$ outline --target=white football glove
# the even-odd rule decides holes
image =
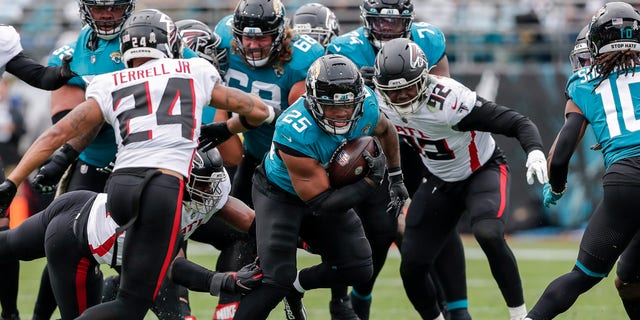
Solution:
[[[527,159],[526,163],[527,171],[526,176],[528,185],[532,185],[534,182],[534,175],[540,184],[544,184],[548,182],[547,169],[547,162],[545,156],[543,152],[539,150],[534,150],[529,153]]]

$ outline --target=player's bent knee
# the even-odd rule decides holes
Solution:
[[[479,241],[488,241],[498,239],[502,240],[504,237],[504,225],[501,221],[493,219],[484,219],[477,222],[473,224],[472,229],[475,238]]]
[[[337,271],[341,279],[346,283],[350,285],[357,285],[365,283],[370,280],[373,275],[373,266],[370,262],[369,264],[357,267],[343,268],[338,268]]]
[[[400,273],[403,278],[412,279],[410,278],[416,279],[415,277],[419,275],[424,276],[426,270],[430,270],[431,265],[423,263],[420,263],[416,261],[411,261],[407,259],[402,261],[400,267]]]
[[[617,277],[614,282],[617,290],[618,290],[619,295],[622,299],[629,300],[640,301],[640,282],[624,282]]]

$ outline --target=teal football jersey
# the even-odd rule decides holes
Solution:
[[[315,40],[307,36],[297,36],[291,41],[290,46],[292,50],[292,59],[282,64],[278,63],[258,68],[251,67],[244,63],[239,53],[231,50],[231,43],[233,38],[232,29],[233,16],[226,16],[216,26],[215,31],[222,39],[220,46],[228,49],[230,61],[228,69],[225,75],[225,81],[227,86],[237,88],[245,92],[257,94],[266,104],[285,110],[288,106],[288,100],[289,92],[294,84],[305,79],[307,70],[316,59],[324,55],[324,48]],[[255,129],[244,133],[244,147],[254,158],[261,159],[269,150],[274,130],[274,125],[263,125]]]
[[[345,141],[352,140],[358,137],[373,134],[380,115],[376,98],[370,88],[366,87],[367,93],[363,104],[363,112],[361,117],[353,128],[345,135],[335,135],[327,133],[318,126],[310,112],[305,106],[305,99],[299,99],[279,117],[275,127],[273,141],[291,148],[308,156],[315,159],[326,168],[329,161],[335,150]],[[292,194],[296,195],[284,162],[276,155],[273,144],[270,151],[265,158],[264,165],[268,179],[276,185]]]
[[[581,110],[586,118],[590,123],[598,143],[602,144],[602,151],[606,168],[620,159],[638,156],[640,155],[640,67],[636,67],[634,73],[630,72],[625,75],[617,75],[615,72],[596,87],[601,77],[594,72],[589,74],[590,67],[585,67],[576,71],[568,80],[566,90],[568,95]]]
[[[373,67],[375,63],[375,59],[377,52],[376,48],[369,42],[364,33],[364,27],[360,27],[355,30],[340,36],[333,39],[327,48],[328,53],[340,54],[345,56],[352,60],[358,68],[365,66]],[[423,22],[413,22],[411,28],[411,40],[415,42],[425,53],[429,66],[435,65],[444,55],[446,46],[445,37],[441,30],[436,26]]]
[[[71,68],[78,76],[71,79],[68,84],[80,87],[85,90],[88,82],[95,75],[101,74],[124,69],[124,65],[121,58],[119,38],[117,37],[111,40],[105,40],[98,38],[98,44],[96,50],[91,50],[86,46],[93,31],[90,27],[85,26],[81,31],[75,43],[68,44],[63,46],[52,53],[49,60],[49,65],[61,65],[62,57],[72,54],[73,58],[70,64]],[[79,154],[79,159],[95,167],[104,167],[114,160],[117,150],[117,145],[115,141],[114,132],[111,126],[105,125],[93,141]]]

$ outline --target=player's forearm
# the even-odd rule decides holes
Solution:
[[[400,161],[399,138],[394,125],[388,125],[386,129],[382,135],[378,136],[382,147],[386,157],[387,164],[387,168],[400,167]]]
[[[76,151],[80,153],[93,141],[100,131],[102,127],[102,125],[94,127],[92,130],[85,132],[78,136],[73,138],[66,142],[68,144]]]

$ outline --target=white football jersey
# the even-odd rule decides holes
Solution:
[[[203,107],[209,105],[212,89],[220,81],[220,76],[214,66],[202,58],[191,59],[157,59],[151,60],[136,68],[128,68],[123,70],[96,76],[87,87],[86,98],[93,98],[99,103],[106,122],[114,127],[118,149],[114,170],[133,167],[146,167],[170,169],[188,177],[200,130]]]
[[[6,64],[23,50],[20,41],[20,37],[18,33],[13,26],[5,25],[0,24],[0,78],[4,72]]]
[[[473,131],[463,132],[452,129],[456,125],[476,107],[476,93],[455,80],[444,77],[430,76],[429,95],[416,112],[402,117],[379,96],[380,109],[388,115],[401,138],[405,139],[414,149],[419,150],[422,161],[432,174],[447,182],[461,181],[467,178],[476,170],[489,160],[495,149],[495,142],[491,134],[487,132]]]
[[[99,193],[96,198],[89,213],[87,224],[87,238],[90,250],[96,261],[101,264],[111,264],[113,256],[114,244],[117,240],[118,250],[116,265],[121,265],[122,259],[122,247],[126,232],[116,235],[116,228],[119,227],[106,210],[107,193]],[[181,230],[186,240],[197,228],[197,227],[209,221],[213,215],[221,209],[227,202],[231,187],[230,179],[225,170],[225,179],[219,183],[219,188],[213,192],[220,192],[220,197],[218,202],[214,204],[211,210],[205,214],[194,211],[189,211],[189,206],[183,204],[182,209]]]

